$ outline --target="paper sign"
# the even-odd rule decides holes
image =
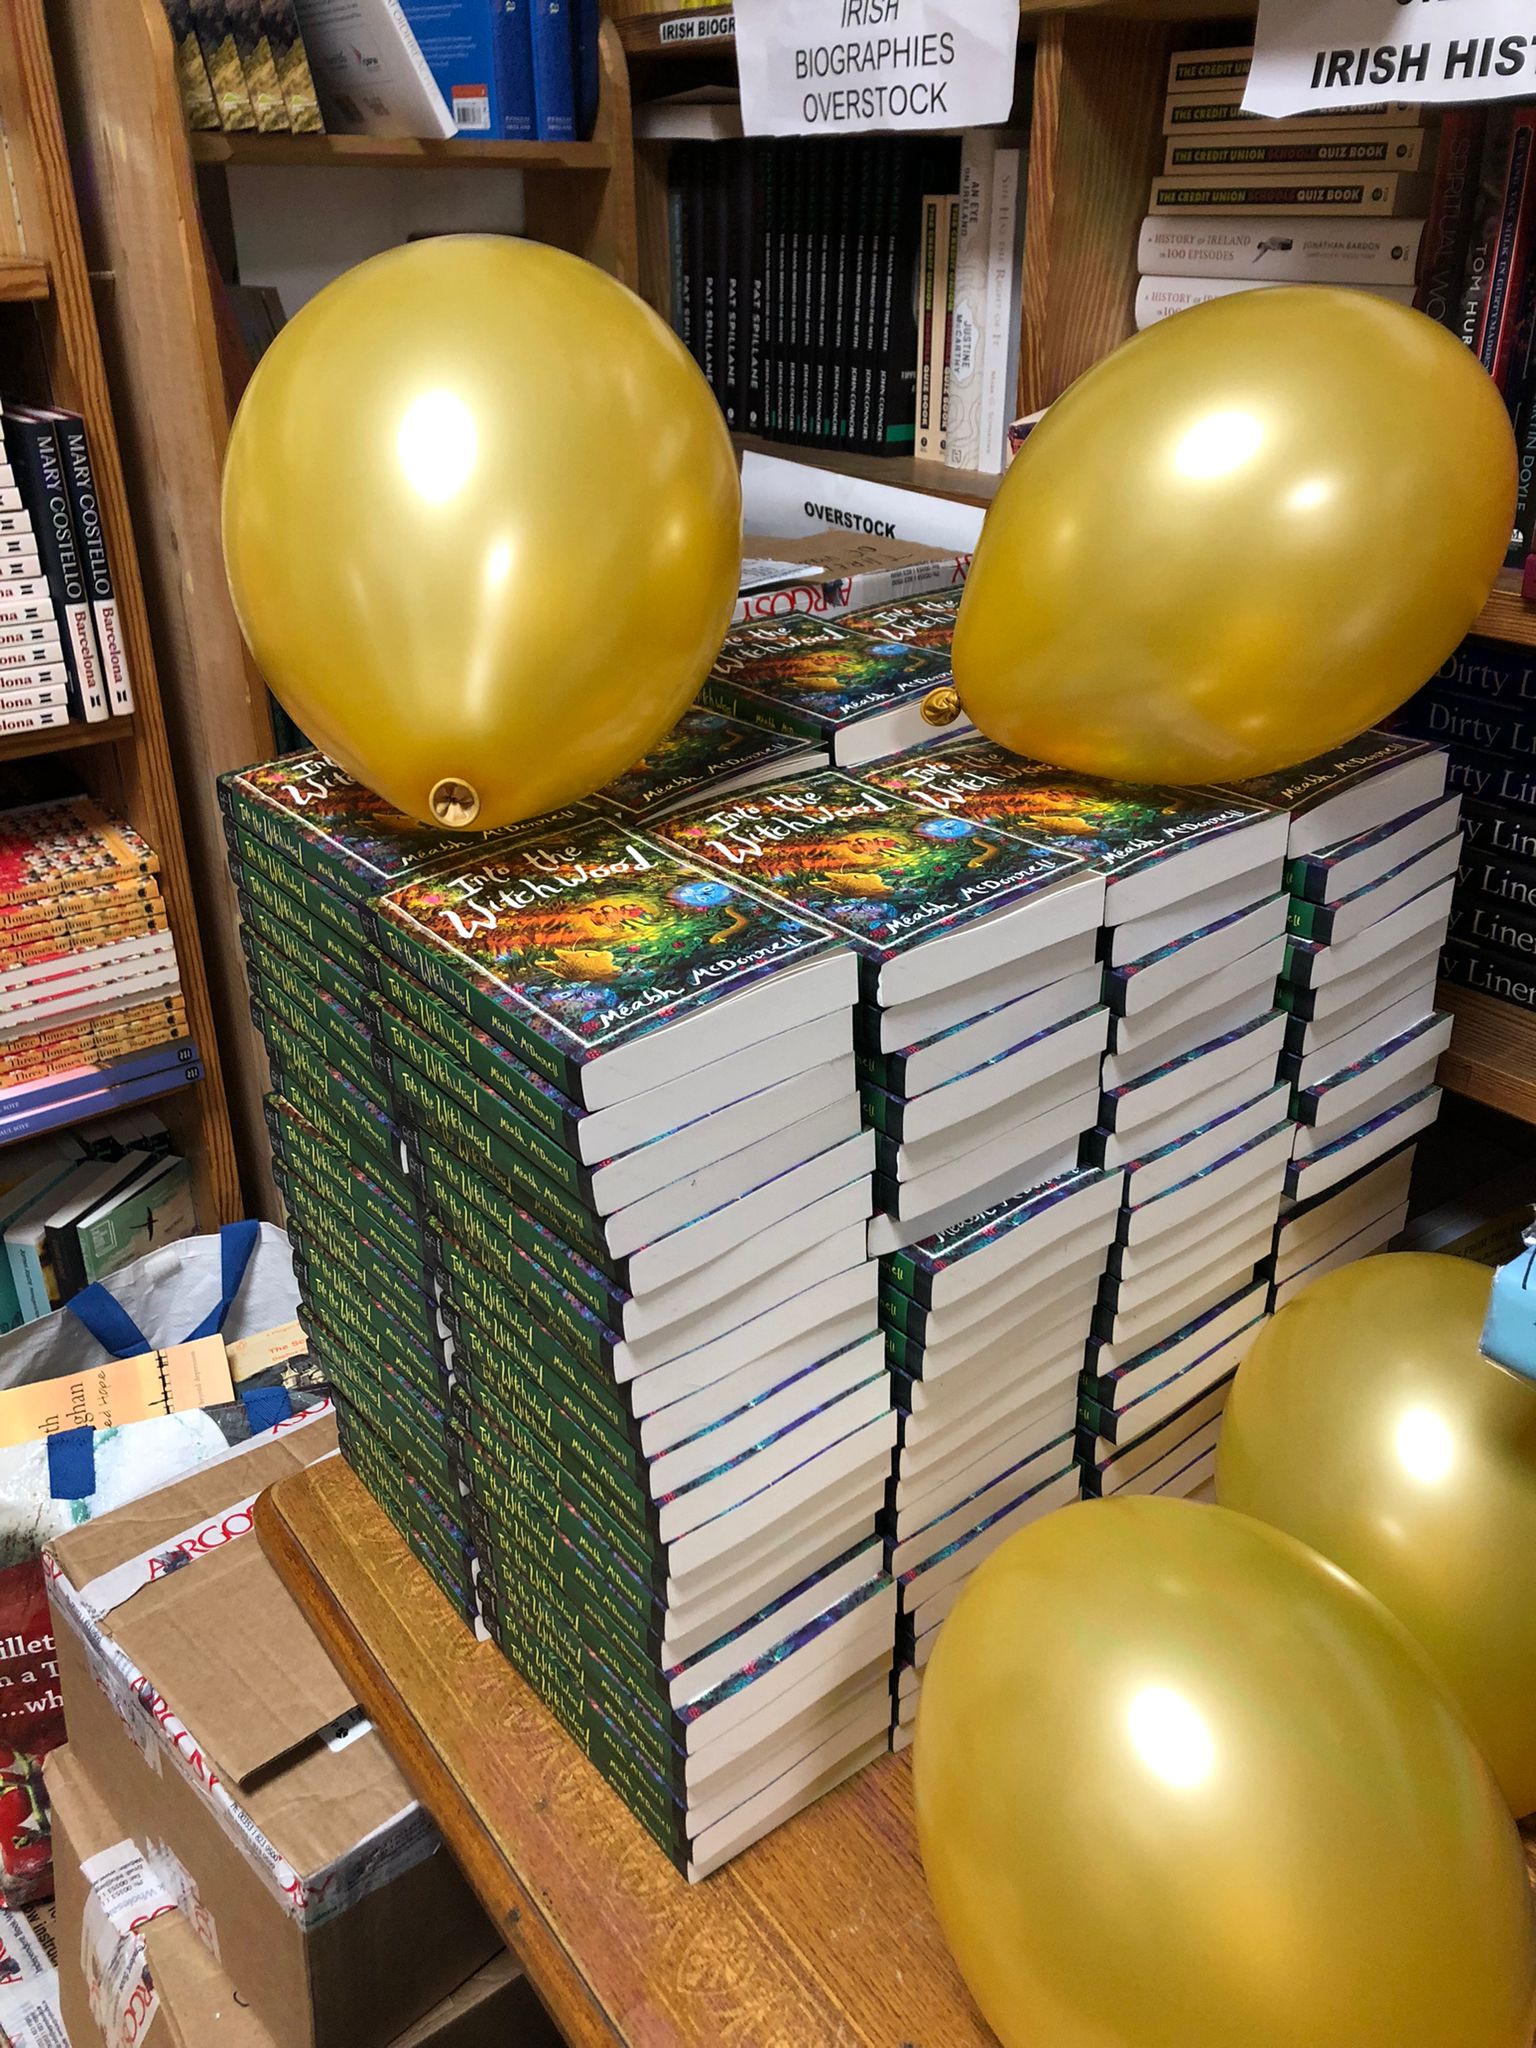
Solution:
[[[736,0],[736,38],[744,133],[774,135],[836,135],[878,130],[928,130],[990,125],[1007,120],[1012,106],[1019,17],[1017,0]]]
[[[658,26],[658,41],[663,48],[679,45],[732,38],[735,31],[734,16],[728,11],[677,15],[664,18]]]
[[[79,1427],[100,1429],[234,1401],[234,1391],[223,1339],[212,1337],[119,1361],[111,1361],[75,1374],[0,1392],[0,1447],[11,1447]]]
[[[745,521],[750,532],[796,539],[833,528],[855,535],[910,542],[963,554],[974,552],[983,522],[984,510],[930,492],[905,489],[821,469],[784,458],[748,451],[743,457],[742,484]]]
[[[1450,103],[1536,95],[1536,14],[1529,0],[1260,0],[1254,55],[1243,102],[1245,112],[1274,116],[1337,110],[1389,102]]]

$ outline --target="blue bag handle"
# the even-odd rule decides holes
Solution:
[[[154,1349],[132,1318],[103,1284],[96,1282],[79,1292],[65,1305],[110,1356],[123,1360]],[[221,1295],[213,1308],[182,1341],[189,1342],[220,1333],[259,1241],[260,1223],[252,1219],[223,1226],[220,1231]]]

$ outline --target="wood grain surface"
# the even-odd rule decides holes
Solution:
[[[573,2048],[996,2048],[957,1975],[929,1905],[916,1850],[908,1757],[878,1762],[701,1885],[687,1885],[495,1648],[474,1641],[354,1475],[335,1457],[282,1482],[257,1503],[256,1524],[264,1548],[331,1653]]]
[[[1452,1043],[1441,1059],[1437,1075],[1440,1085],[1527,1122],[1536,1122],[1536,1015],[1497,998],[1441,981],[1437,995],[1438,1007],[1456,1017]],[[1511,962],[1511,973],[1520,974],[1519,963]]]

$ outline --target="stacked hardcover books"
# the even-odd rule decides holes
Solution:
[[[49,728],[75,719],[94,722],[133,711],[133,695],[85,430],[79,414],[6,404],[0,418],[0,728],[0,732]]]
[[[1434,1070],[1450,1039],[1451,1020],[1433,1007],[1438,958],[1446,934],[1461,845],[1456,794],[1447,794],[1445,752],[1418,740],[1371,731],[1352,743],[1291,770],[1240,785],[1242,795],[1287,817],[1288,942],[1280,999],[1288,1014],[1281,1077],[1289,1088],[1295,1129],[1283,1211],[1276,1234],[1272,1307],[1281,1306],[1323,1271],[1383,1248],[1403,1225],[1414,1140],[1439,1112]]]
[[[951,642],[963,590],[955,587],[832,618],[794,615],[737,626],[729,633],[700,694],[699,703],[769,732],[799,738],[840,768],[854,768],[939,736],[922,717],[922,702],[931,690],[952,685]]]
[[[1536,1009],[1536,720],[1536,668],[1527,649],[1469,638],[1393,721],[1395,728],[1445,746],[1449,753],[1449,788],[1460,793],[1464,849],[1440,971],[1449,982],[1530,1010]]]
[[[1246,115],[1241,107],[1253,50],[1243,47],[1178,51],[1170,60],[1164,123],[1165,159],[1139,239],[1136,323],[1141,328],[1209,299],[1270,284],[1325,283],[1364,289],[1410,305],[1431,190],[1435,138],[1417,106],[1394,103],[1275,119]]]
[[[1078,1455],[1087,1492],[1199,1485],[1227,1382],[1266,1303],[1255,1266],[1268,1255],[1289,1146],[1285,1098],[1274,1078],[1285,1023],[1273,1003],[1283,953],[1286,899],[1280,885],[1286,827],[1254,805],[1217,792],[1098,784],[1011,756],[975,738],[934,748],[911,765],[909,785],[949,813],[1085,857],[1106,886],[1098,945],[1109,1034],[1083,1158],[1110,1181],[1107,1260],[1085,1239],[1081,1382],[1074,1381]]]
[[[885,1259],[880,1308],[901,1433],[884,1531],[901,1598],[900,1665],[916,1668],[965,1578],[1015,1527],[1078,1493],[1070,1440],[1082,1341],[1107,1231],[1100,1230],[1093,1273],[1085,1272],[1080,1242],[1064,1257],[1057,1239],[1064,1224],[1091,1236],[1108,1209],[1058,1199],[1094,1116],[1107,1025],[1094,956],[1104,883],[1074,852],[1031,844],[920,802],[907,785],[929,756],[924,749],[877,764],[860,780],[825,770],[684,812],[659,829],[688,852],[835,930],[859,956],[859,1042],[865,1120],[876,1136],[876,1216],[868,1231],[870,1256]],[[922,1278],[935,1258],[955,1266],[936,1299]],[[1021,1266],[1035,1249],[1055,1259],[1048,1276]],[[1002,1255],[961,1256],[999,1240]]]
[[[114,819],[92,798],[74,796],[0,812],[0,1144],[165,1092],[201,1077],[197,1049],[188,1036],[175,952],[159,887],[157,856],[132,828]]]
[[[386,1093],[384,1146],[367,1161],[376,1191],[394,1154],[388,1259],[357,1260],[346,1231],[339,1287],[301,1247],[325,1229],[335,1194],[285,1175],[299,1226],[305,1312],[341,1392],[349,1456],[382,1498],[430,1461],[444,1493],[456,1482],[477,1550],[476,1602],[487,1627],[682,1869],[702,1876],[885,1745],[894,1600],[875,1529],[895,1433],[865,1245],[873,1142],[861,1129],[852,1047],[853,956],[838,939],[630,823],[653,804],[666,811],[686,773],[677,757],[633,775],[596,806],[474,842],[419,844],[411,878],[389,877],[405,834],[317,828],[315,784],[354,819],[372,802],[312,756],[226,782],[241,866],[258,791],[296,852],[343,840],[354,872],[358,984]],[[445,1343],[421,1359],[438,1399],[393,1394],[414,1425],[391,1469],[381,1465],[365,1405],[400,1349],[387,1326],[439,1306]],[[376,1325],[356,1325],[383,1284],[389,1291]],[[270,1043],[292,1058],[272,1015],[262,1015]]]

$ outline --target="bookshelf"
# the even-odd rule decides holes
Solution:
[[[267,694],[243,644],[225,586],[217,513],[225,448],[242,365],[211,250],[228,222],[228,175],[312,168],[319,174],[472,170],[477,178],[520,177],[526,233],[587,257],[632,285],[638,274],[628,73],[614,28],[603,29],[601,103],[594,137],[587,143],[425,142],[332,136],[186,134],[175,80],[172,44],[162,0],[44,0],[61,75],[90,262],[101,281],[100,316],[108,367],[124,411],[124,444],[203,929],[216,1015],[230,1079],[232,1121],[251,1210],[279,1214],[261,1105],[267,1066],[252,1026],[215,788],[217,774],[275,753]]]
[[[205,1078],[160,1100],[160,1112],[191,1167],[199,1225],[210,1230],[242,1213],[242,1203],[196,911],[113,412],[81,236],[42,0],[0,0],[0,120],[15,216],[0,226],[0,240],[15,242],[0,258],[0,328],[8,361],[34,364],[55,401],[78,411],[86,423],[136,701],[132,717],[0,738],[0,761],[31,764],[24,781],[41,791],[78,780],[133,824],[156,850],[191,1031],[203,1055]],[[47,763],[60,754],[71,759],[50,781]]]

